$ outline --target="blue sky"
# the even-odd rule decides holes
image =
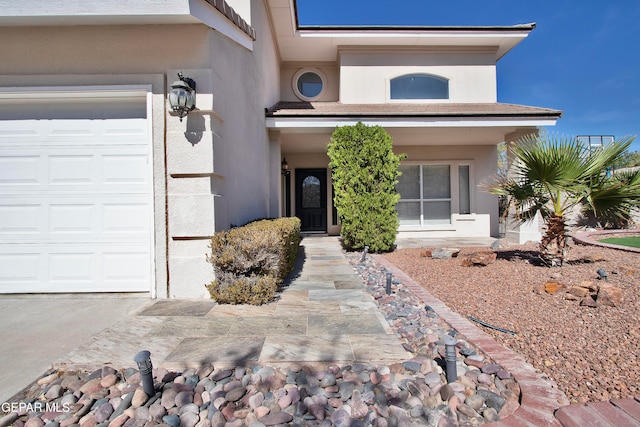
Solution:
[[[640,151],[640,0],[450,0],[444,1],[422,0],[297,0],[300,25],[407,25],[428,26],[469,25],[476,26],[511,25],[534,22],[538,25],[527,38],[498,62],[498,102],[513,103],[563,110],[563,116],[550,131],[570,136],[585,135],[613,135],[617,138],[628,135],[637,136],[631,151]]]

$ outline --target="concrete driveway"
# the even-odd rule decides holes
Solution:
[[[86,342],[93,336],[132,313],[141,310],[153,301],[147,297],[99,296],[82,296],[31,295],[27,296],[0,296],[0,403],[6,401],[49,370],[55,362],[80,345]]]

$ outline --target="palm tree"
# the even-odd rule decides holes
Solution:
[[[514,166],[508,175],[499,176],[488,192],[506,197],[508,206],[514,208],[516,220],[523,223],[534,219],[538,212],[542,216],[546,229],[540,244],[541,259],[549,266],[562,265],[565,257],[568,233],[565,214],[581,203],[585,210],[596,218],[608,218],[629,219],[632,211],[640,207],[640,173],[620,179],[606,173],[606,169],[622,156],[633,141],[634,137],[626,137],[591,152],[576,139],[544,133],[539,136],[527,135],[510,148]]]

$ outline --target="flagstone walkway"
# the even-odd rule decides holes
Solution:
[[[273,365],[296,362],[307,364],[330,362],[341,363],[362,362],[379,363],[403,361],[413,357],[403,348],[399,339],[394,333],[342,253],[336,237],[307,237],[303,240],[297,265],[278,301],[261,306],[239,305],[219,305],[212,301],[194,300],[159,300],[136,314],[123,319],[111,327],[96,335],[87,343],[79,347],[57,366],[94,367],[103,364],[124,368],[132,365],[134,355],[139,351],[145,349],[150,351],[154,366],[178,369],[200,366],[204,363],[212,363],[218,366],[231,366],[257,364]]]

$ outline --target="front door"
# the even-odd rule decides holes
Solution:
[[[296,169],[296,184],[295,188],[296,194],[296,215],[301,221],[301,231],[308,231],[327,232],[327,198],[326,185],[327,173],[326,169]]]

